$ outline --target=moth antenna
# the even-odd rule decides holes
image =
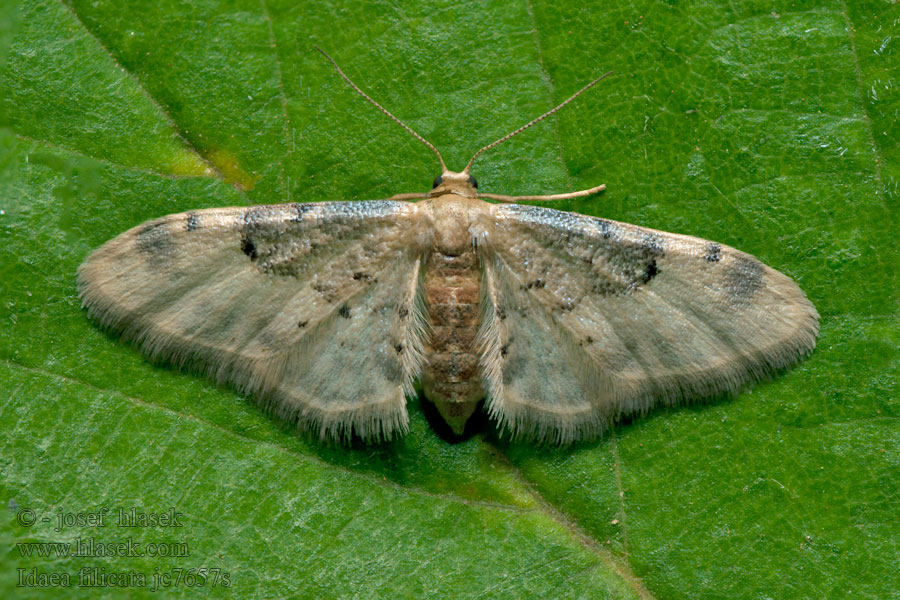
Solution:
[[[356,85],[341,69],[335,61],[322,49],[318,45],[314,45],[315,49],[319,51],[334,67],[342,78],[358,93],[369,102],[424,144],[436,155],[440,162],[442,173],[447,172],[447,168],[441,155],[435,146],[378,103]]]
[[[484,152],[504,142],[541,121],[557,112],[576,98],[583,93],[605,78],[614,73],[612,70],[605,73],[588,84],[576,92],[567,99],[552,109],[531,121],[499,139],[477,151],[468,163],[462,173],[468,173],[470,168],[478,156]]]

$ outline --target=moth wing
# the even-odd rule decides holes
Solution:
[[[546,208],[517,205],[492,205],[493,228],[482,250],[485,269],[484,314],[480,338],[483,370],[489,392],[488,412],[516,434],[563,443],[594,436],[618,416],[686,398],[728,393],[791,365],[813,350],[818,329],[818,313],[794,281],[747,254],[714,242]]]
[[[78,291],[91,318],[139,346],[150,357],[202,372],[253,396],[276,414],[327,438],[346,439],[354,434],[369,439],[389,438],[408,429],[405,399],[422,364],[425,315],[419,287],[420,260],[428,225],[415,204],[388,201],[294,204],[202,210],[168,216],[137,226],[106,243],[89,256],[78,270]]]

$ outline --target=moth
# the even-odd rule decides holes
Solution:
[[[734,392],[797,362],[814,350],[819,314],[794,281],[748,254],[716,242],[517,202],[572,199],[600,192],[604,186],[558,195],[513,197],[480,192],[470,170],[476,157],[555,113],[610,73],[598,78],[543,115],[476,152],[462,172],[449,171],[436,148],[367,95],[322,51],[353,89],[433,151],[442,169],[430,192],[373,201],[298,203],[198,210],[154,219],[119,235],[89,255],[77,272],[77,290],[90,318],[137,345],[148,357],[200,372],[256,398],[269,411],[326,440],[389,440],[409,431],[406,398],[416,392],[415,381],[457,435],[482,402],[490,418],[510,434],[554,445],[593,438],[622,416],[645,411],[657,404]]]

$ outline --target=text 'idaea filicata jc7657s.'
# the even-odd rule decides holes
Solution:
[[[199,210],[166,216],[132,228],[95,250],[78,269],[78,290],[91,319],[137,344],[150,357],[202,372],[253,396],[273,413],[325,439],[386,441],[408,430],[407,400],[417,380],[454,432],[460,433],[483,398],[488,415],[511,434],[553,444],[593,438],[619,417],[663,403],[730,392],[797,362],[814,348],[819,323],[816,310],[794,281],[749,255],[720,243],[552,209],[511,203],[572,198],[600,192],[604,187],[551,196],[507,196],[479,193],[469,168],[480,154],[552,114],[603,78],[599,78],[550,111],[476,153],[462,172],[448,171],[437,149],[361,91],[326,54],[341,76],[361,95],[430,148],[440,160],[442,171],[428,194],[404,194],[378,201],[299,203]]]

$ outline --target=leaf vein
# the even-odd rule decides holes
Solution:
[[[195,154],[206,166],[209,172],[219,179],[224,181],[225,177],[204,154],[199,147],[192,143],[181,129],[171,114],[149,91],[135,73],[125,67],[94,31],[88,27],[78,14],[74,8],[63,0],[59,0],[60,4],[65,8],[80,27],[94,40],[97,45],[109,58],[115,67],[119,68],[130,79],[134,82],[136,86],[169,125],[173,133],[184,145],[189,150]]]

